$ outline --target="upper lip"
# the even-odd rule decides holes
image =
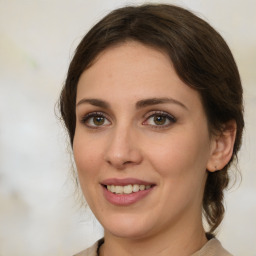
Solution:
[[[123,186],[132,184],[145,185],[145,186],[148,185],[155,185],[155,184],[151,182],[145,181],[139,179],[133,178],[122,178],[124,179],[116,178],[108,178],[110,179],[106,179],[101,182],[102,185],[118,185]]]

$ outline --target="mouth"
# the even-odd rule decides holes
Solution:
[[[129,205],[137,202],[149,195],[156,185],[152,183],[132,178],[121,179],[117,179],[116,178],[112,179],[109,179],[102,182],[101,184],[103,188],[103,193],[106,200],[112,204],[120,206],[127,206]]]

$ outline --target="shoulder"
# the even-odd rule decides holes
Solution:
[[[214,238],[210,240],[200,249],[200,250],[192,255],[193,256],[233,256],[228,251],[223,248],[220,242],[220,241],[215,238]]]
[[[97,256],[97,251],[99,247],[103,242],[103,239],[100,240],[95,243],[90,247],[89,248],[78,253],[72,256]]]

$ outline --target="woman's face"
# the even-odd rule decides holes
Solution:
[[[106,232],[119,237],[141,238],[158,234],[173,229],[187,228],[192,225],[201,225],[201,206],[206,178],[206,169],[211,158],[212,144],[208,130],[206,116],[198,92],[194,90],[182,82],[177,75],[168,56],[159,51],[136,42],[129,42],[108,49],[99,55],[94,64],[81,75],[77,90],[77,103],[76,110],[77,120],[73,147],[75,160],[82,190],[87,201],[94,214],[102,224]]]

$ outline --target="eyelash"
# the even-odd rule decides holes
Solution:
[[[109,119],[106,114],[105,114],[102,112],[92,112],[87,114],[81,119],[81,123],[86,125],[88,127],[93,129],[97,129],[101,127],[103,125],[96,126],[98,125],[92,125],[88,124],[88,123],[92,117],[93,118],[98,117],[103,118],[109,122],[110,123]]]
[[[155,129],[163,129],[169,127],[169,126],[177,121],[175,117],[166,112],[162,111],[151,111],[143,117],[147,119],[141,124],[149,126]],[[81,119],[81,123],[92,129],[98,129],[105,126],[107,124],[99,125],[90,125],[89,122],[91,118],[99,117],[100,118],[104,118],[103,122],[105,123],[106,121],[110,123],[108,124],[107,125],[107,126],[110,124],[111,124],[108,117],[105,113],[101,112],[92,112],[87,114]],[[165,122],[167,119],[169,123],[167,124],[161,125],[163,124],[156,125],[158,124],[147,124],[147,122],[151,119],[149,118],[152,118],[157,117],[166,118]]]
[[[145,125],[151,126],[152,128],[157,129],[162,129],[167,128],[177,121],[175,117],[166,112],[162,111],[151,111],[145,116],[146,120],[142,123]],[[169,123],[168,124],[160,125],[162,124],[157,125],[157,124],[152,125],[150,124],[146,124],[150,118],[154,118],[155,117],[162,117],[167,119]]]

